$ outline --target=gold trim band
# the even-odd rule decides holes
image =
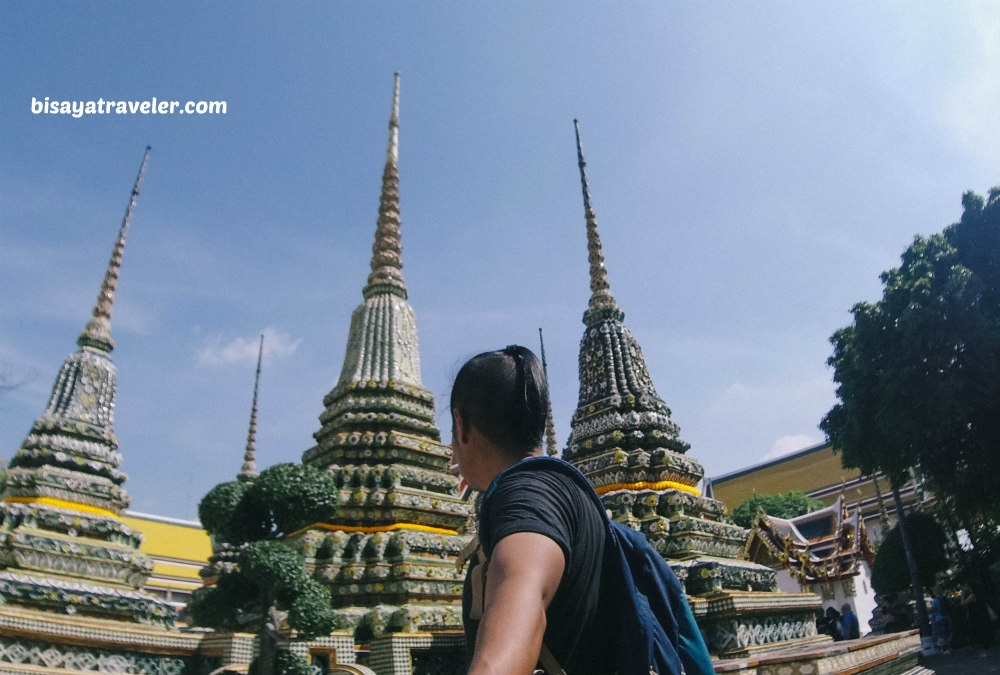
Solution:
[[[352,533],[372,533],[393,531],[400,530],[413,530],[434,533],[452,535],[457,535],[458,531],[449,529],[423,525],[406,523],[397,523],[381,526],[348,526],[334,525],[327,523],[315,523],[309,527],[316,527],[333,531],[342,531]],[[292,533],[288,536],[294,536],[308,529],[308,526]]]
[[[700,490],[691,486],[673,481],[669,481],[649,482],[644,481],[640,482],[623,484],[615,484],[594,488],[599,495],[618,490],[630,490],[634,491],[643,490],[658,490],[675,489],[699,496],[702,494]]]
[[[121,520],[119,515],[111,511],[102,508],[80,503],[49,497],[21,497],[14,496],[6,497],[4,501],[10,503],[34,503],[52,506],[106,516],[117,520]]]

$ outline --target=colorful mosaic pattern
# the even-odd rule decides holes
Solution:
[[[0,609],[0,673],[59,673],[76,672],[141,673],[192,672],[203,635],[164,630],[158,627],[126,622],[116,619],[97,619],[79,615],[70,615],[19,608],[7,605]]]
[[[459,654],[464,654],[464,636],[459,633],[418,634],[406,634],[387,635],[373,642],[370,666],[378,675],[408,675],[420,673],[434,673],[438,675],[446,675],[465,672],[465,665]]]
[[[170,656],[139,654],[130,652],[101,650],[67,645],[58,645],[25,640],[11,640],[0,636],[0,668],[4,664],[82,673],[146,673],[150,675],[180,675],[189,672],[189,659]]]

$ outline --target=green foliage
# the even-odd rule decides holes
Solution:
[[[215,584],[195,590],[187,607],[188,612],[194,625],[203,626],[225,631],[247,630],[247,623],[262,615],[261,598],[261,589],[242,574],[235,572],[224,572],[218,578]]]
[[[294,626],[304,638],[311,638],[328,634],[337,628],[337,619],[331,605],[330,591],[324,586],[313,579],[307,579],[306,588],[294,600],[291,604],[288,618],[289,624]]]
[[[304,571],[304,560],[296,551],[281,542],[268,540],[251,543],[241,551],[237,559],[240,571],[246,579],[260,587],[273,589],[279,593],[290,585],[294,585]]]
[[[937,573],[946,569],[948,562],[945,550],[946,542],[946,535],[934,518],[922,512],[914,512],[906,515],[906,525],[911,538],[920,544],[913,549],[921,584],[925,587],[932,587]],[[881,544],[872,567],[872,587],[879,593],[890,593],[910,589],[911,581],[898,525],[890,530]]]
[[[732,511],[732,522],[742,527],[749,528],[757,515],[758,509],[771,516],[788,519],[820,509],[824,506],[824,502],[809,497],[800,491],[792,490],[784,493],[776,494],[755,494],[745,500]]]
[[[239,481],[231,481],[218,484],[208,492],[199,504],[198,513],[202,526],[219,541],[229,542],[239,538],[239,532],[234,532],[230,525],[234,520],[234,515],[240,502],[247,490],[249,484]]]
[[[232,481],[218,484],[208,492],[199,505],[199,514],[203,527],[219,541],[236,544],[267,539],[279,539],[305,526],[332,518],[337,509],[337,490],[334,480],[327,474],[311,466],[289,463],[273,465],[262,472],[253,482]]]
[[[238,523],[233,523],[234,530],[238,531],[244,541],[281,538],[307,525],[329,519],[336,513],[338,492],[335,482],[328,474],[308,465],[286,463],[272,466],[260,473],[240,501],[237,511],[241,516]]]
[[[900,485],[910,467],[919,466],[943,503],[971,533],[995,530],[1000,518],[1000,501],[995,498],[995,476],[1000,475],[1000,415],[996,414],[1000,403],[1000,188],[992,189],[988,201],[970,192],[963,196],[964,212],[960,221],[929,237],[917,236],[901,257],[901,265],[882,274],[883,296],[877,303],[859,303],[853,308],[854,322],[832,336],[834,351],[828,363],[835,368],[838,402],[828,413],[820,425],[847,467],[858,467],[864,475],[882,470],[894,485]]]
[[[277,664],[276,671],[278,675],[312,675],[312,668],[308,661],[303,657],[295,653],[288,650],[281,650],[277,656]]]
[[[301,555],[282,541],[288,534],[311,524],[329,519],[336,514],[338,492],[335,483],[327,474],[312,467],[298,464],[279,464],[265,470],[251,482],[229,482],[215,486],[200,503],[199,510],[204,526],[219,540],[227,543],[235,555],[235,568],[220,574],[215,584],[196,590],[188,607],[193,624],[223,630],[257,630],[262,642],[261,659],[250,672],[261,673],[311,673],[308,663],[288,652],[277,653],[275,627],[282,613],[287,613],[286,623],[304,639],[329,634],[337,624],[329,590],[311,577]]]

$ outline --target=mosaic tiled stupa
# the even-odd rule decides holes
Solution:
[[[644,532],[681,579],[713,653],[729,657],[786,645],[801,645],[817,639],[813,613],[821,603],[813,594],[776,594],[775,573],[768,567],[737,559],[747,531],[724,520],[725,504],[702,496],[696,486],[705,473],[701,464],[686,455],[689,445],[680,438],[678,425],[671,419],[671,412],[654,388],[639,344],[624,323],[624,314],[611,293],[577,124],[576,129],[578,160],[582,183],[589,257],[591,296],[582,320],[586,326],[579,353],[579,401],[571,423],[572,430],[563,457],[578,467],[589,478],[615,518]]]
[[[340,489],[339,515],[332,521],[315,525],[295,537],[320,579],[329,585],[344,629],[353,630],[359,643],[394,632],[461,630],[461,575],[453,561],[469,538],[463,534],[471,515],[471,505],[459,498],[460,481],[450,473],[451,450],[441,442],[435,419],[433,396],[421,383],[417,326],[402,273],[398,182],[399,76],[397,72],[370,275],[363,290],[363,301],[353,312],[342,371],[335,388],[325,397],[320,429],[314,434],[316,445],[304,453],[303,462],[332,473]]]
[[[129,528],[119,518],[131,501],[123,486],[127,476],[119,470],[121,459],[113,429],[116,381],[115,368],[109,356],[114,346],[110,331],[110,320],[125,241],[149,153],[147,148],[92,316],[77,341],[80,348],[66,359],[58,375],[47,406],[12,459],[2,494],[2,527],[0,531],[0,595],[7,604],[171,626],[176,612],[169,604],[139,591],[152,569],[152,562],[138,551],[143,534]]]
[[[109,328],[125,241],[150,152],[147,147],[92,315],[77,341],[79,349],[65,360],[54,384],[49,402],[10,462],[0,502],[0,672],[63,673],[77,672],[132,673],[182,673],[193,667],[201,637],[172,630],[177,612],[170,603],[141,590],[154,565],[139,549],[144,536],[120,518],[131,500],[123,486],[127,476],[119,470],[121,458],[113,428],[117,373],[109,355],[115,346]]]

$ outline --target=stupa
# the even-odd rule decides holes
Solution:
[[[66,359],[56,379],[48,403],[9,464],[9,471],[2,487],[0,513],[0,671],[18,667],[37,673],[97,670],[104,672],[183,672],[197,648],[198,638],[167,630],[175,624],[176,610],[167,602],[140,590],[153,569],[153,562],[138,550],[144,535],[124,523],[121,516],[130,502],[113,425],[117,373],[109,355],[114,348],[110,323],[125,242],[150,152],[147,146],[91,318],[76,342],[80,348]]]
[[[331,473],[338,483],[340,508],[335,520],[314,525],[292,537],[322,580],[330,586],[343,628],[353,631],[358,644],[373,644],[372,665],[378,672],[395,672],[391,663],[379,663],[374,644],[380,636],[422,633],[451,633],[460,643],[462,576],[453,561],[467,542],[466,528],[472,514],[471,505],[459,497],[460,480],[450,473],[451,451],[442,441],[435,420],[433,396],[421,383],[417,326],[402,273],[398,184],[399,77],[396,73],[387,149],[370,274],[362,292],[363,301],[353,312],[342,371],[334,389],[325,396],[320,429],[313,435],[317,444],[303,454],[303,462]],[[423,644],[417,641],[396,646],[405,650]]]
[[[583,318],[585,329],[579,350],[579,401],[571,423],[571,433],[563,455],[589,478],[614,518],[644,532],[684,584],[696,616],[713,653],[728,658],[783,646],[800,646],[829,638],[817,637],[814,616],[821,603],[817,595],[776,593],[775,572],[766,566],[738,559],[747,531],[725,520],[725,504],[702,496],[696,486],[705,473],[701,464],[686,454],[690,446],[680,436],[670,409],[657,393],[648,372],[640,346],[624,322],[624,315],[610,290],[596,217],[593,209],[578,123],[574,120],[584,204],[589,257],[591,297]]]
[[[149,154],[147,148],[91,318],[76,342],[80,348],[66,359],[58,375],[47,406],[12,459],[3,492],[3,538],[0,550],[6,569],[0,573],[0,594],[6,603],[167,625],[173,624],[174,610],[166,603],[138,591],[152,570],[152,563],[138,551],[143,535],[125,526],[119,518],[131,501],[123,486],[127,476],[119,470],[121,456],[113,429],[116,376],[110,354],[114,347],[110,332],[110,321],[125,241]]]
[[[258,404],[260,378],[263,352],[263,335],[260,335],[258,347],[258,353],[247,438],[242,464],[239,472],[236,476],[236,481],[243,483],[252,483],[259,474],[256,462],[256,451]],[[239,550],[231,544],[212,539],[213,554],[199,573],[205,585],[214,584],[221,572],[233,569],[236,565],[236,560]]]

